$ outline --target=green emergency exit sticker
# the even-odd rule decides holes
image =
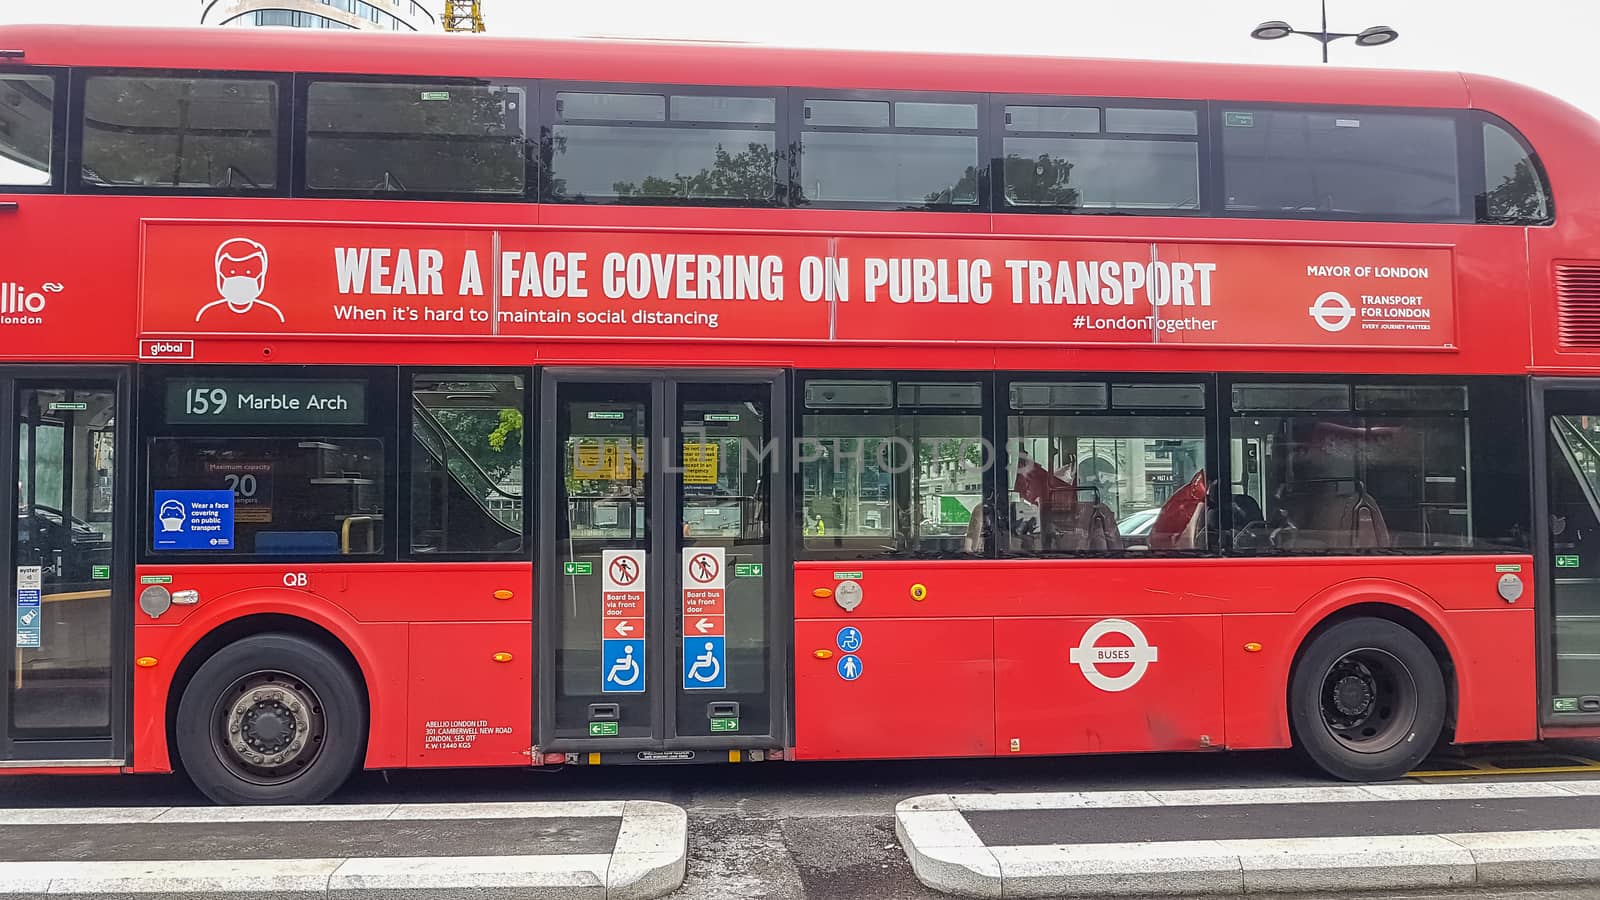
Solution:
[[[615,421],[625,419],[627,414],[623,411],[593,410],[587,412],[587,419],[592,420]]]
[[[1580,557],[1576,555],[1558,555],[1555,560],[1556,568],[1576,568],[1580,567]]]
[[[88,402],[51,402],[48,406],[49,411],[54,412],[87,411],[88,407]]]
[[[1523,567],[1519,564],[1497,564],[1495,568],[1497,573],[1520,573]]]
[[[1225,112],[1225,126],[1230,127],[1253,127],[1253,114],[1249,112]]]
[[[860,571],[834,571],[833,576],[834,580],[859,580],[863,578],[863,573]]]
[[[91,576],[92,580],[109,580],[111,577],[111,567],[108,565],[93,565],[91,571]]]
[[[588,723],[588,732],[590,737],[598,737],[617,736],[619,733],[619,723],[614,721],[605,721],[601,722],[592,722]]]
[[[724,718],[715,718],[711,719],[711,727],[710,729],[712,733],[726,733],[737,732],[739,729],[739,718],[726,717]]]
[[[169,575],[143,575],[140,580],[141,584],[145,585],[160,584],[169,584],[173,582],[173,577]]]
[[[1577,698],[1569,697],[1558,697],[1553,699],[1553,704],[1554,712],[1560,713],[1567,712],[1578,712],[1578,703]]]
[[[563,563],[563,574],[566,576],[585,576],[592,575],[592,562],[575,562],[569,561]]]
[[[449,91],[422,91],[419,98],[424,101],[448,101],[450,97]]]
[[[735,577],[761,577],[763,574],[763,564],[759,563],[741,563],[735,565],[734,570]]]
[[[737,413],[708,413],[703,415],[703,421],[710,423],[730,423],[740,421],[741,416]]]

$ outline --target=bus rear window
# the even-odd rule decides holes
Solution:
[[[1540,170],[1531,152],[1521,140],[1503,128],[1492,123],[1483,123],[1483,137],[1486,189],[1479,202],[1478,218],[1480,222],[1496,224],[1544,224],[1550,222],[1550,198]]]
[[[1225,208],[1230,212],[1451,220],[1462,215],[1456,125],[1451,115],[1324,109],[1223,109],[1222,118]]]
[[[81,182],[89,188],[162,188],[235,193],[275,190],[278,171],[278,85],[269,80],[95,76],[86,79],[84,94]]]
[[[52,182],[52,152],[55,102],[53,79],[46,76],[0,75],[0,186],[42,186]]]
[[[355,82],[315,82],[308,87],[306,110],[306,187],[313,189],[352,193],[522,194],[526,181],[526,110],[521,88],[487,85]]]

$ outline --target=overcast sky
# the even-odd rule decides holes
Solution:
[[[1297,35],[1274,42],[1252,41],[1248,31],[1263,19],[1285,19],[1300,29],[1319,26],[1318,0],[1058,0],[1054,2],[958,3],[953,0],[798,0],[794,2],[716,2],[705,0],[483,0],[489,33],[501,35],[671,37],[830,47],[895,48],[1108,57],[1181,59],[1321,65],[1317,42]],[[1354,32],[1375,24],[1393,25],[1402,35],[1394,45],[1361,49],[1348,40],[1333,45],[1333,65],[1469,70],[1504,77],[1550,91],[1600,116],[1600,79],[1594,72],[1595,36],[1600,33],[1600,1],[1578,0],[1329,0],[1329,29]],[[203,0],[0,0],[0,22],[197,24]]]

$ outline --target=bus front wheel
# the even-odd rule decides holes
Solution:
[[[344,662],[319,644],[291,634],[264,634],[247,637],[221,649],[198,668],[184,691],[177,711],[176,740],[179,756],[191,781],[214,802],[227,804],[317,803],[343,785],[356,767],[366,733],[366,712],[359,686]]]
[[[1316,636],[1304,650],[1294,669],[1289,696],[1290,718],[1297,748],[1323,771],[1339,779],[1356,782],[1393,780],[1414,769],[1433,749],[1444,727],[1447,698],[1440,667],[1425,643],[1406,627],[1385,619],[1359,618],[1337,623]]]

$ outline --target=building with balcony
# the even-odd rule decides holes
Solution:
[[[435,12],[416,0],[201,0],[201,25],[381,30],[405,32],[424,32],[441,30]]]

